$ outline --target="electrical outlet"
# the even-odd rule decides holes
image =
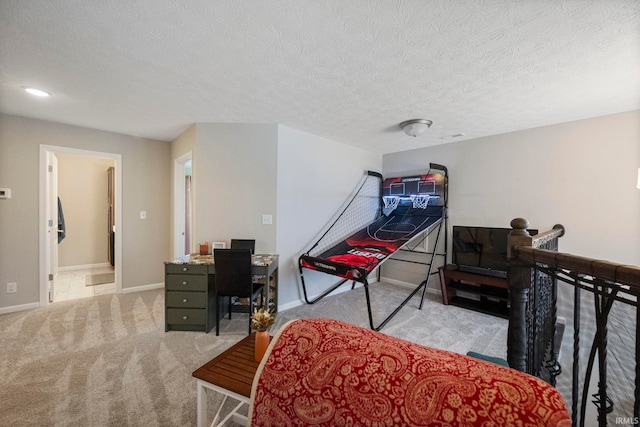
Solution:
[[[7,283],[7,293],[16,293],[17,291],[17,283],[15,282],[9,282],[11,283]]]
[[[262,224],[267,225],[273,224],[272,223],[272,215],[264,214],[262,216]]]

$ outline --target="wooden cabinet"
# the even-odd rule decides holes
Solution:
[[[448,305],[454,305],[501,317],[508,318],[509,314],[508,297],[508,290],[507,279],[493,276],[461,271],[454,265],[447,265],[439,268],[440,283],[443,300],[443,304]]]
[[[165,262],[165,331],[175,330],[186,331],[200,331],[209,332],[216,323],[217,306],[215,296],[215,264],[211,255],[205,256],[187,255],[169,262]],[[271,254],[257,254],[252,257],[252,272],[258,280],[269,284],[268,289],[267,305],[275,313],[277,308],[278,264],[279,255]],[[221,298],[220,305],[221,317],[231,312],[249,313],[249,305],[240,304],[229,306],[228,298]]]
[[[190,331],[200,331],[209,332],[215,324],[215,314],[216,310],[214,284],[214,276],[208,275],[207,265],[165,264],[165,331],[173,330]]]

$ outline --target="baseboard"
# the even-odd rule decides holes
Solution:
[[[290,309],[295,308],[304,304],[304,301],[300,300],[298,300],[283,304],[278,306],[278,312],[285,311]]]
[[[416,284],[385,277],[381,277],[379,282],[384,282],[412,289],[415,289]],[[305,300],[297,300],[279,306],[277,311],[285,311],[305,304]],[[434,286],[428,286],[427,292],[434,295],[441,296],[441,292],[439,288]],[[351,290],[351,287],[346,285],[337,289],[330,295],[334,295]],[[368,283],[371,284],[378,282],[377,278],[376,278]],[[357,282],[355,287],[359,287],[363,286],[362,283]],[[310,300],[314,299],[317,295],[309,297]],[[432,278],[432,280],[436,280],[436,278]]]
[[[394,279],[386,277],[381,277],[380,281],[396,285],[413,289],[414,289],[418,284],[401,281]],[[428,293],[440,296],[441,295],[441,291],[439,287],[432,286],[428,286],[427,293]],[[436,280],[435,278],[430,280]]]
[[[58,271],[69,271],[85,269],[98,268],[111,267],[110,263],[107,262],[105,263],[89,264],[72,266],[58,267]]]
[[[4,314],[21,311],[33,309],[40,308],[40,303],[28,303],[30,304],[25,304],[6,307],[0,307],[0,314]],[[145,291],[159,289],[164,288],[164,283],[163,282],[159,283],[133,287],[127,288],[123,288],[120,293],[129,293]]]
[[[33,309],[41,307],[39,303],[28,303],[30,304],[25,304],[0,308],[0,314],[4,314],[21,311]]]
[[[302,299],[294,301],[284,304],[278,306],[278,311],[283,311],[297,307],[307,303]],[[351,290],[350,284],[345,283],[335,290],[327,296],[339,294]],[[313,300],[323,292],[309,297],[309,300]],[[357,281],[355,288],[363,286],[363,284]],[[377,278],[373,281],[368,283],[373,283],[377,282]]]
[[[121,293],[129,293],[145,291],[159,289],[164,288],[164,282],[160,282],[162,283],[151,284],[132,287],[123,288],[121,289]]]

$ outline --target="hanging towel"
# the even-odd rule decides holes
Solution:
[[[58,243],[59,243],[65,238],[66,234],[66,229],[63,212],[60,198],[58,196]]]

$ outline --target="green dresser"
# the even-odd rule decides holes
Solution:
[[[165,331],[203,331],[208,333],[216,323],[216,315],[217,309],[215,297],[215,265],[212,256],[187,255],[165,263]],[[269,283],[269,291],[267,295],[267,305],[274,313],[277,308],[278,254],[257,254],[252,256],[252,273],[257,276],[261,276],[265,283]],[[221,303],[221,317],[228,314],[230,310],[234,312],[248,312],[248,306],[238,305],[229,306],[227,298],[222,298]]]
[[[165,331],[175,330],[188,331],[200,331],[209,332],[215,324],[215,315],[216,309],[214,283],[214,276],[208,274],[207,265],[176,264],[166,263],[165,268]]]

